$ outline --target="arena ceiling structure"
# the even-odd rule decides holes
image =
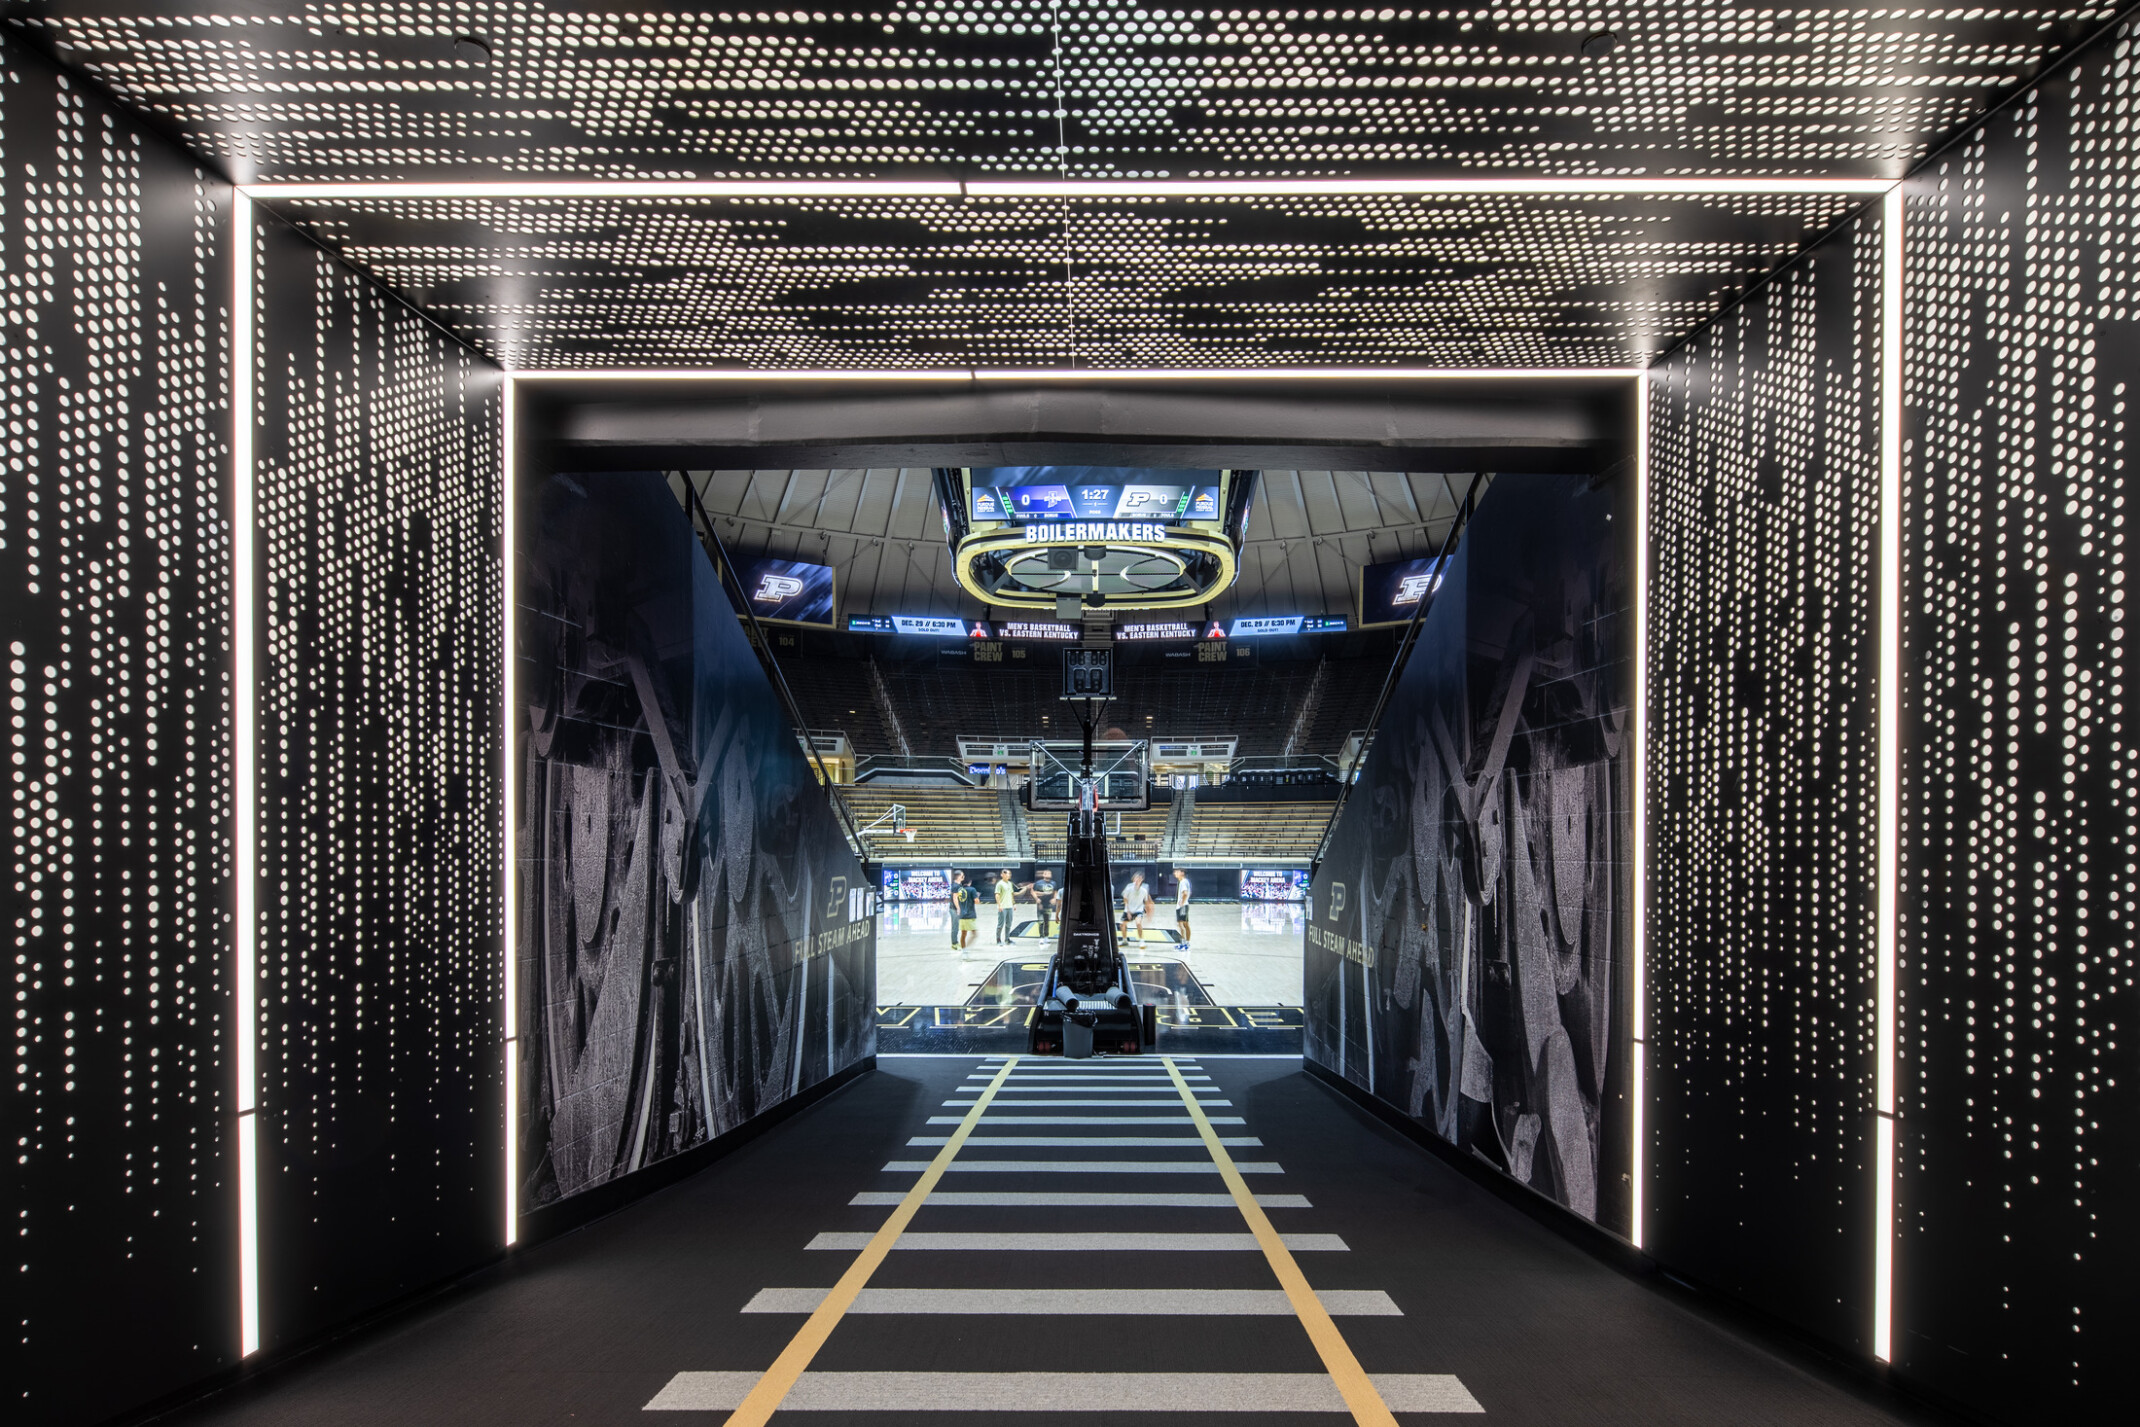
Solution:
[[[1630,368],[1661,354],[2116,12],[2109,4],[1929,9],[1664,3],[1461,5],[1444,8],[1165,8],[1066,0],[742,10],[715,5],[545,0],[310,0],[202,5],[179,0],[14,0],[0,16],[150,115],[262,201],[512,371],[700,369],[935,373],[1297,367]]]
[[[970,618],[990,618],[990,610],[964,593],[955,580],[928,468],[679,471],[671,480],[690,479],[721,538],[738,559],[773,554],[832,566],[842,615],[955,612]],[[1234,585],[1203,610],[1205,619],[1274,612],[1345,613],[1353,608],[1359,567],[1433,552],[1444,538],[1471,481],[1465,474],[1342,470],[1262,470]]]

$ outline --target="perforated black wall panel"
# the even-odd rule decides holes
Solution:
[[[1629,365],[1665,351],[1723,303],[1841,219],[1863,197],[1745,193],[1694,197],[1366,196],[1092,200],[889,197],[762,200],[534,200],[413,198],[277,201],[279,210],[510,367],[681,366],[956,368],[965,366],[1234,367],[1299,364],[1549,366]]]
[[[1646,1246],[1675,1271],[1724,1289],[1838,1343],[1864,1351],[1871,1319],[1876,617],[1881,220],[1863,217],[1652,371],[1648,1065],[1650,1144]]]
[[[0,643],[6,644],[8,873],[0,892],[9,945],[8,1072],[0,1101],[9,1147],[0,1193],[9,1240],[0,1416],[16,1422],[95,1421],[235,1361],[238,1331],[230,1069],[229,510],[227,439],[228,190],[10,41],[0,41],[0,487]]]
[[[257,223],[260,825],[261,1228],[263,1343],[290,1343],[469,1266],[501,1248],[503,1161],[501,726],[501,380],[494,369],[270,218]]]
[[[1230,175],[1480,171],[1901,174],[1914,156],[2118,10],[2113,3],[1906,11],[1807,3],[1758,10],[1685,0],[1633,6],[1459,4],[1434,8],[1143,8],[1095,0],[992,0],[739,12],[699,3],[588,4],[583,0],[224,0],[217,4],[57,0],[22,18],[126,97],[162,115],[240,178],[541,176]],[[1587,58],[1584,43],[1610,35],[1614,48]]]
[[[2016,1422],[2108,1420],[2131,1413],[2129,1328],[2140,1267],[2140,1084],[2134,864],[2140,845],[2139,732],[2132,680],[2132,405],[2140,369],[2140,167],[2136,36],[2131,26],[1971,137],[1908,186],[1905,672],[1897,1367],[1914,1379]]]

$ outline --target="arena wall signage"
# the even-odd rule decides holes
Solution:
[[[985,622],[964,620],[954,616],[923,616],[890,615],[886,616],[850,616],[847,622],[848,632],[931,636],[955,639],[991,637],[989,629]]]
[[[1361,573],[1359,620],[1361,627],[1411,621],[1423,598],[1439,584],[1441,573],[1435,558],[1431,556],[1369,565]]]
[[[771,621],[834,626],[835,593],[834,572],[830,566],[774,557],[763,557],[742,564],[737,571],[743,588],[749,593],[754,614],[762,621]]]
[[[1183,621],[1155,621],[1118,624],[1113,631],[1117,641],[1129,641],[1196,640],[1200,633],[1198,625]]]
[[[1069,623],[1013,620],[996,622],[995,629],[999,637],[1011,640],[1029,640],[1073,642],[1081,637],[1078,627]]]
[[[1290,615],[1281,616],[1244,617],[1235,620],[1227,637],[1238,638],[1309,633],[1344,632],[1347,628],[1347,621],[1341,617],[1314,617]]]

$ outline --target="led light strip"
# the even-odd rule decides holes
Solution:
[[[236,378],[231,383],[233,491],[232,526],[232,699],[233,817],[235,1102],[237,1114],[240,1357],[251,1356],[260,1349],[256,1043],[257,1033],[257,659],[255,618],[254,321],[254,204],[241,193],[232,198],[232,363]]]
[[[679,181],[663,180],[503,181],[265,183],[240,186],[240,192],[254,198],[307,201],[482,199],[525,200],[646,199],[741,199],[962,197],[963,188],[957,181]]]
[[[1642,369],[1629,367],[1561,368],[1244,367],[1240,368],[1056,368],[996,369],[960,367],[928,370],[734,369],[650,368],[532,369],[513,372],[517,381],[563,382],[850,383],[862,382],[933,383],[1153,382],[1282,381],[1400,381],[1633,380]]]
[[[255,1041],[256,863],[252,200],[1066,198],[1068,199],[1388,196],[1700,197],[1756,194],[1886,195],[1886,272],[1883,287],[1878,902],[1878,1248],[1875,1263],[1875,1356],[1885,1360],[1891,1347],[1901,327],[1901,188],[1893,180],[1782,178],[1513,178],[963,182],[799,181],[403,182],[240,185],[234,194],[234,841],[236,862],[241,1346],[247,1356],[259,1349]],[[506,1061],[504,1243],[517,1241],[517,983],[513,840],[517,813],[513,750],[515,608],[513,587],[514,430],[518,382],[909,383],[1632,380],[1637,406],[1631,1241],[1641,1248],[1645,1237],[1647,953],[1649,375],[1641,368],[1205,368],[1205,369],[549,369],[505,373],[502,434],[503,1013]]]
[[[501,595],[502,599],[501,702],[502,717],[501,780],[503,826],[501,845],[502,935],[502,1013],[505,1098],[503,1212],[503,1242],[508,1249],[517,1242],[517,1131],[518,1103],[516,840],[518,809],[515,746],[517,694],[515,674],[517,623],[515,567],[516,533],[516,390],[512,376],[502,380],[501,483]]]
[[[240,186],[241,194],[258,199],[317,201],[483,199],[510,200],[661,199],[720,200],[964,198],[987,199],[1153,199],[1406,196],[1459,198],[1477,196],[1643,197],[1665,198],[1752,195],[1879,195],[1893,180],[1865,178],[1777,177],[1614,177],[1574,175],[1557,177],[1501,177],[1128,180],[989,180],[975,181],[829,180],[825,181],[671,180],[500,181],[264,183]]]
[[[1878,1361],[1891,1361],[1896,1109],[1896,1014],[1900,712],[1901,426],[1903,413],[1904,253],[1905,207],[1900,185],[1889,190],[1883,205],[1880,476],[1876,820],[1875,1234],[1872,1351]]]
[[[1695,197],[1758,194],[1878,194],[1891,185],[1892,180],[1795,177],[1751,177],[1625,178],[1569,176],[1552,178],[1470,177],[1404,179],[1371,177],[1279,180],[1157,180],[975,181],[964,184],[965,196],[980,198],[1060,197],[1073,199],[1334,196],[1411,196],[1434,197],[1511,196]]]
[[[1634,384],[1636,407],[1636,461],[1634,583],[1633,721],[1631,835],[1632,855],[1630,1161],[1629,1239],[1638,1250],[1644,1246],[1646,1153],[1647,929],[1648,903],[1648,716],[1650,378],[1646,371],[1638,374]]]

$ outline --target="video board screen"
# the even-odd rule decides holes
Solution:
[[[1348,622],[1341,617],[1287,615],[1277,616],[1243,617],[1234,620],[1229,636],[1235,638],[1312,633],[1344,632]],[[1218,627],[1215,623],[1210,638],[1227,637],[1217,632]]]
[[[1439,571],[1435,557],[1420,558],[1370,565],[1362,569],[1360,622],[1362,626],[1410,621],[1418,610],[1421,600],[1439,584]]]
[[[1178,621],[1148,621],[1115,625],[1114,636],[1117,641],[1193,640],[1199,638],[1199,627],[1193,623]]]
[[[997,622],[996,627],[999,637],[1012,640],[1033,640],[1075,642],[1083,636],[1078,626],[1067,623],[1042,621],[1009,620]]]
[[[1053,520],[1115,521],[1132,520],[1162,524],[1219,520],[1223,513],[1220,470],[1154,470],[1054,466],[973,469],[970,473],[970,518],[976,521],[1039,522]]]
[[[1304,869],[1243,869],[1240,875],[1239,900],[1246,902],[1280,902],[1305,901],[1309,889],[1311,875]]]
[[[816,624],[828,627],[834,626],[834,571],[830,566],[765,556],[739,566],[737,572],[755,615],[762,620]]]
[[[968,638],[985,639],[992,637],[990,627],[986,622],[963,620],[954,616],[928,616],[883,615],[879,616],[850,616],[846,627],[851,632],[931,636],[954,639]]]
[[[951,870],[947,868],[886,868],[881,873],[882,897],[885,902],[902,901],[944,902],[950,896]]]

